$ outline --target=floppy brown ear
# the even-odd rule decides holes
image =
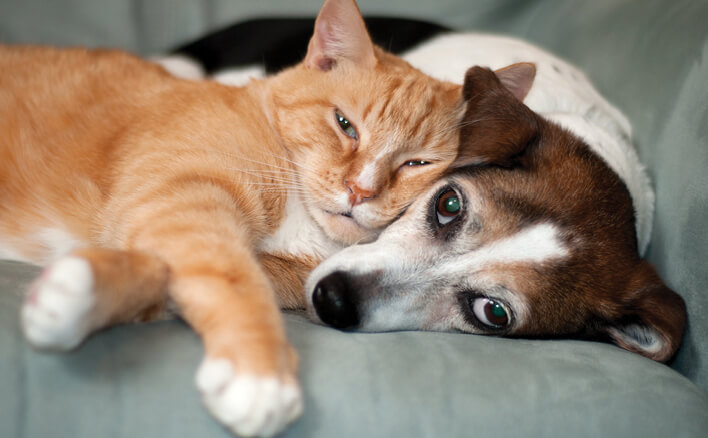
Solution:
[[[327,0],[322,7],[316,20],[314,33],[309,43],[308,50],[305,60],[306,67],[327,71],[335,67],[338,61],[346,59],[351,61],[362,67],[373,67],[376,63],[374,48],[357,5],[353,0]]]
[[[623,305],[624,313],[621,317],[609,323],[605,328],[607,333],[617,345],[630,351],[638,353],[654,360],[664,362],[670,359],[676,352],[680,346],[685,328],[686,316],[685,304],[682,298],[664,284],[655,271],[646,261],[642,261],[631,278]]]
[[[537,136],[539,127],[536,115],[520,101],[518,96],[525,95],[533,80],[529,78],[531,64],[517,64],[518,68],[507,67],[502,76],[507,82],[514,81],[513,77],[522,78],[514,92],[510,91],[508,84],[504,85],[499,77],[489,69],[477,66],[469,69],[466,73],[463,88],[463,96],[467,102],[467,108],[461,124],[459,154],[451,166],[458,167],[486,164],[494,164],[502,166],[512,166],[523,151]]]

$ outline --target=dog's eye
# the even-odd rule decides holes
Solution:
[[[505,308],[500,302],[486,297],[474,297],[472,300],[471,307],[475,317],[483,324],[491,328],[496,329],[504,328],[509,324],[510,320],[509,312]]]
[[[358,137],[357,132],[353,125],[349,121],[349,120],[345,118],[339,110],[335,110],[335,120],[344,134],[353,139],[357,141]]]
[[[461,204],[459,195],[453,189],[449,189],[440,195],[436,204],[436,210],[437,220],[440,225],[445,225],[449,223],[458,215],[461,210]]]

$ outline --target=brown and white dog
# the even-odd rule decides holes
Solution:
[[[470,166],[437,182],[373,243],[349,247],[325,261],[311,275],[306,286],[309,314],[313,319],[338,328],[365,331],[420,329],[522,337],[567,337],[611,340],[623,348],[662,362],[671,358],[680,345],[686,320],[684,301],[664,284],[652,267],[640,257],[649,242],[654,193],[631,145],[629,125],[623,115],[602,98],[579,71],[558,58],[518,40],[484,35],[461,34],[444,36],[407,55],[407,60],[430,74],[450,79],[463,78],[464,65],[481,64],[495,68],[508,62],[535,61],[538,75],[525,101],[544,115],[534,112],[507,91],[490,69],[474,67],[465,74],[464,93],[475,107],[469,107],[461,132],[461,150],[470,152],[463,158]]]

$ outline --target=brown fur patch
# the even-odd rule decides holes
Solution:
[[[491,71],[476,67],[468,71],[464,88],[466,96],[471,99],[462,127],[460,152],[455,165],[477,164],[466,170],[483,205],[480,219],[484,231],[481,239],[492,240],[511,235],[532,224],[547,222],[559,228],[571,255],[562,261],[543,264],[519,264],[496,266],[493,270],[500,281],[525,298],[530,312],[522,325],[514,328],[513,334],[519,336],[556,336],[605,337],[608,333],[623,347],[660,361],[667,361],[679,347],[685,324],[685,311],[682,299],[665,285],[648,263],[639,259],[631,196],[622,180],[576,136],[532,112],[503,88]],[[646,343],[656,338],[663,344],[657,352],[638,341],[616,336],[617,329],[633,323],[648,329],[644,332],[630,331],[633,335],[648,333]]]

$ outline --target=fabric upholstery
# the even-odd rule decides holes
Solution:
[[[358,5],[367,14],[383,14],[432,20],[455,28],[510,33],[544,46],[581,67],[608,98],[627,114],[633,124],[639,155],[648,168],[657,194],[655,225],[648,256],[668,284],[685,298],[690,316],[683,347],[669,368],[606,344],[576,341],[513,340],[466,335],[430,333],[347,334],[314,325],[297,315],[286,316],[289,335],[301,357],[306,413],[285,435],[289,437],[404,436],[670,436],[705,437],[708,426],[708,280],[708,235],[705,231],[708,214],[708,34],[706,1],[599,0],[592,2],[541,0],[520,2],[512,0],[444,0],[428,2],[361,0]],[[35,268],[0,261],[0,437],[214,437],[229,436],[202,408],[192,380],[202,352],[198,339],[184,324],[176,321],[118,328],[99,334],[72,355],[37,354],[22,340],[18,326],[19,293],[37,272]],[[147,55],[160,53],[221,26],[256,16],[315,15],[322,0],[263,0],[256,2],[224,0],[62,0],[0,0],[0,42],[121,47]]]
[[[708,396],[687,379],[670,368],[608,344],[576,341],[515,340],[456,334],[409,332],[377,334],[347,334],[312,324],[299,315],[290,314],[286,317],[288,333],[301,357],[301,377],[305,392],[306,414],[283,436],[308,437],[479,436],[568,436],[568,430],[576,437],[619,436],[663,437],[667,436],[702,437],[708,429]],[[225,437],[230,436],[202,409],[192,378],[200,359],[201,345],[196,335],[180,321],[118,327],[96,335],[77,351],[65,355],[34,352],[20,337],[18,316],[21,293],[38,269],[7,262],[0,264],[0,416],[0,434],[4,437]]]

